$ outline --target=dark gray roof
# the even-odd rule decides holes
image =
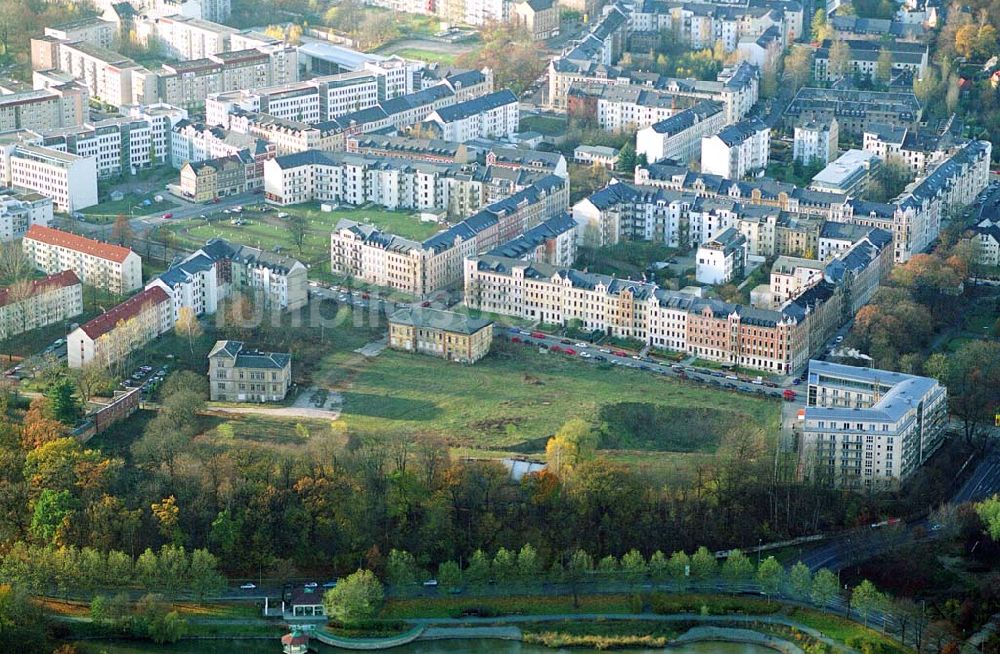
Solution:
[[[449,106],[439,108],[436,112],[437,116],[445,123],[461,120],[505,105],[517,103],[517,98],[508,88],[500,91]]]
[[[577,224],[570,214],[564,213],[553,217],[528,230],[521,235],[499,246],[490,252],[491,255],[512,258],[522,258],[530,254],[537,248],[552,239],[576,229]]]
[[[291,355],[287,353],[264,352],[258,350],[245,348],[245,344],[240,341],[222,340],[216,342],[209,354],[208,358],[224,357],[234,359],[234,368],[271,369],[280,370],[291,364]]]
[[[714,115],[724,111],[724,106],[720,103],[712,101],[703,101],[693,106],[651,126],[655,133],[671,135],[677,134]]]
[[[416,307],[410,306],[394,312],[389,318],[389,322],[407,325],[422,328],[436,329],[456,333],[470,335],[478,332],[492,324],[491,320],[475,318],[463,314],[426,307]]]
[[[724,143],[730,147],[742,143],[758,133],[764,131],[769,131],[769,127],[757,118],[750,118],[725,128],[716,135]]]

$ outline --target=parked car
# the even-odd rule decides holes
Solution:
[[[252,583],[245,583],[240,586],[240,589],[245,590],[251,590],[256,589],[256,585]]]
[[[162,214],[162,218],[166,220],[166,219],[170,219],[173,218],[173,213],[169,212]]]

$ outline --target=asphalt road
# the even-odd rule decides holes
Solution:
[[[613,352],[624,352],[620,348],[609,345],[596,345],[563,337],[546,335],[542,336],[540,332],[535,332],[512,328],[502,331],[499,335],[509,340],[531,346],[547,349],[562,356],[575,356],[588,363],[606,363],[640,370],[671,377],[686,378],[692,382],[716,386],[721,388],[776,398],[782,398],[783,389],[778,385],[771,382],[758,384],[739,379],[734,373],[717,370],[712,370],[672,363],[659,362],[653,358],[636,355],[617,355]]]

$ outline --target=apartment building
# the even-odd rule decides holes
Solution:
[[[490,256],[482,256],[465,259],[465,304],[473,309],[540,322],[563,325],[574,320],[580,321],[584,330],[601,331],[618,338],[634,338],[659,349],[684,352],[706,359],[783,374],[800,368],[808,359],[810,322],[820,313],[792,303],[781,311],[764,310],[659,288],[655,285],[544,264]]]
[[[359,206],[369,202],[391,209],[411,209],[423,211],[445,211],[451,217],[469,216],[485,204],[520,191],[546,175],[526,169],[514,170],[500,166],[438,163],[428,161],[335,152],[308,151],[303,153],[288,155],[264,163],[265,200],[278,205],[298,204],[309,201],[344,203]]]
[[[839,139],[839,129],[837,121],[834,117],[829,123],[820,123],[816,121],[805,121],[796,125],[794,129],[793,152],[793,161],[800,163],[804,166],[809,166],[817,163],[825,165],[837,158]]]
[[[184,197],[199,203],[209,202],[221,197],[241,194],[248,191],[247,171],[255,169],[255,163],[248,151],[244,150],[235,155],[192,163],[188,162],[181,168],[179,178],[179,187]]]
[[[925,251],[940,233],[942,217],[953,207],[963,207],[972,203],[980,192],[987,187],[992,145],[986,141],[969,141],[940,163],[924,177],[917,179],[906,188],[902,194],[890,203],[876,203],[850,199],[840,205],[834,206],[831,215],[831,220],[879,228],[892,233],[897,263],[905,262],[915,254]]]
[[[159,47],[165,55],[172,59],[187,60],[203,59],[231,49],[231,38],[239,31],[224,25],[182,15],[157,17],[143,17],[133,22],[138,43]]]
[[[344,149],[349,153],[379,157],[398,158],[439,163],[455,163],[464,164],[474,162],[478,157],[480,150],[474,146],[437,139],[419,138],[407,136],[372,134],[359,134],[345,138]]]
[[[549,174],[527,188],[484,208],[463,221],[421,242],[411,241],[383,231],[372,225],[363,225],[347,220],[341,221],[331,236],[331,271],[357,277],[368,283],[422,296],[460,281],[462,277],[462,261],[467,257],[496,248],[550,218],[565,213],[568,206],[568,184],[561,178]]]
[[[67,85],[72,87],[64,90],[44,88],[8,94],[0,94],[0,132],[22,129],[41,131],[81,125],[86,119],[89,95],[84,87],[77,85]]]
[[[127,359],[134,352],[174,327],[169,296],[160,288],[154,287],[142,291],[74,330],[67,337],[68,366],[73,370],[92,364],[110,368]]]
[[[291,354],[259,351],[247,347],[242,341],[223,340],[217,341],[208,355],[210,400],[225,402],[277,402],[285,399],[291,384]]]
[[[44,27],[44,35],[58,40],[77,41],[84,41],[103,48],[111,48],[114,44],[118,29],[115,24],[98,17],[90,17],[62,23],[49,27]]]
[[[770,136],[770,128],[758,119],[752,118],[725,128],[715,135],[702,137],[701,154],[701,169],[703,173],[719,175],[728,179],[741,179],[746,176],[762,174],[769,160]]]
[[[800,3],[763,0],[741,3],[719,2],[698,2],[677,4],[661,0],[646,0],[637,4],[632,15],[631,27],[633,39],[650,39],[667,29],[679,41],[696,50],[712,48],[717,42],[721,42],[726,53],[736,52],[741,41],[755,40],[772,30],[778,34],[780,50],[803,35],[803,8]]]
[[[42,226],[48,226],[53,216],[53,204],[52,199],[36,192],[22,191],[11,188],[0,188],[0,242],[9,242],[22,238],[31,225],[38,224]]]
[[[97,241],[82,236],[37,224],[30,226],[25,234],[22,243],[24,253],[37,269],[51,275],[66,270],[72,270],[84,284],[101,288],[118,295],[124,295],[142,287],[142,269],[140,256],[128,248]]]
[[[178,318],[181,308],[190,308],[196,316],[216,314],[219,301],[237,292],[248,294],[258,299],[264,307],[293,311],[305,306],[308,300],[307,270],[304,264],[290,257],[248,246],[238,245],[217,238],[173,265],[165,272],[147,283],[146,288],[157,286],[170,296],[174,320]]]
[[[276,145],[268,143],[263,139],[246,133],[241,133],[186,120],[182,120],[174,125],[170,135],[170,151],[171,163],[174,168],[180,169],[185,163],[202,161],[236,155],[243,150],[250,152],[255,158],[263,160],[274,157],[276,153]],[[264,172],[261,165],[261,178]]]
[[[824,280],[845,290],[843,298],[843,309],[846,316],[854,316],[864,306],[869,303],[880,285],[888,276],[893,265],[892,234],[886,231],[873,227],[860,239],[828,262],[824,271]]]
[[[68,322],[72,318],[82,313],[82,285],[74,272],[68,270],[40,279],[35,279],[9,287],[0,289],[0,339],[6,339],[28,331],[53,324]]]
[[[254,48],[245,50],[220,52],[201,59],[165,64],[155,73],[156,97],[162,102],[184,108],[199,108],[204,106],[209,95],[237,90],[266,87],[293,82],[298,79],[297,50],[292,46],[283,45],[269,48]]]
[[[845,69],[837,71],[832,70],[830,63],[830,52],[832,41],[826,40],[816,49],[814,57],[814,76],[817,81],[831,82],[846,78],[852,78],[874,81],[877,73],[878,61],[883,52],[887,52],[891,61],[891,73],[906,72],[911,73],[915,79],[921,79],[926,72],[928,61],[928,49],[926,45],[893,40],[881,42],[866,40],[842,39],[848,54]]]
[[[872,228],[864,225],[831,221],[824,221],[821,230],[818,241],[817,260],[826,261],[849,249],[855,243],[863,239]]]
[[[560,10],[558,0],[522,0],[514,4],[511,14],[512,22],[524,27],[532,37],[533,41],[543,41],[558,35],[560,26]]]
[[[464,314],[430,308],[408,307],[397,311],[389,317],[389,348],[428,355],[460,363],[474,363],[488,354],[492,342],[493,322],[489,320],[474,318]]]
[[[508,88],[500,91],[462,102],[439,108],[429,115],[425,121],[438,126],[442,140],[461,142],[477,139],[510,138],[519,130],[519,107],[517,98]]]
[[[815,190],[852,196],[859,196],[864,194],[867,189],[869,180],[874,176],[880,166],[879,158],[869,151],[864,150],[850,149],[828,164],[814,176],[808,187]]]
[[[638,131],[636,137],[636,152],[640,155],[645,155],[648,162],[654,163],[664,160],[669,160],[680,163],[688,163],[700,160],[702,138],[716,134],[725,127],[725,113],[723,104],[713,101],[701,101],[693,107],[682,111],[667,119],[660,121]]]
[[[946,158],[949,151],[958,145],[949,133],[934,134],[902,126],[894,126],[883,124],[872,124],[863,133],[863,149],[873,154],[883,161],[902,164],[916,176],[925,175],[930,167]]]
[[[567,102],[567,113],[571,118],[595,123],[603,130],[615,132],[637,130],[665,120],[695,105],[697,101],[689,97],[680,97],[668,92],[649,89],[633,85],[586,84],[573,84],[568,93]]]
[[[492,147],[481,160],[487,165],[500,169],[506,169],[544,174],[553,174],[563,178],[568,178],[568,169],[565,157],[558,152],[546,152],[521,148],[499,147]]]
[[[322,150],[331,151],[344,149],[344,135],[338,124],[329,122],[309,124],[275,117],[268,114],[248,112],[241,110],[237,110],[230,115],[229,128],[233,133],[245,134],[261,139],[274,146],[275,152],[278,156],[314,150]]]
[[[748,256],[747,238],[736,228],[731,227],[724,230],[716,236],[700,244],[697,249],[695,258],[696,266],[696,279],[699,283],[714,285],[726,284],[734,280],[741,279],[745,274]]]
[[[324,122],[337,117],[375,106],[379,101],[379,77],[365,70],[315,78],[311,80],[263,88],[239,89],[230,92],[210,94],[206,100],[206,123],[229,128],[230,115],[239,110],[269,114],[277,118],[310,124]]]
[[[911,127],[919,123],[922,113],[921,104],[911,91],[869,91],[850,89],[805,87],[800,89],[786,109],[784,115],[785,124],[790,128],[803,121],[814,121],[822,124],[837,120],[840,134],[860,139],[865,131],[875,124],[887,124],[892,126]]]
[[[576,223],[567,212],[548,219],[501,245],[489,251],[488,255],[545,263],[558,267],[571,267],[575,261],[577,252]]]
[[[770,303],[772,307],[779,307],[789,300],[800,295],[804,291],[822,281],[826,267],[826,262],[806,258],[786,256],[779,256],[771,267],[769,281]]]
[[[123,117],[105,119],[76,127],[45,131],[43,145],[47,148],[95,159],[98,178],[104,179],[135,173],[162,161],[155,158],[152,124],[140,118]]]
[[[107,48],[84,41],[53,41],[50,46],[55,50],[57,58],[54,68],[71,76],[86,86],[91,97],[117,107],[157,102],[152,73],[132,60]],[[42,70],[36,66],[34,70]],[[33,57],[35,51],[33,42]]]
[[[144,121],[150,125],[150,131],[151,161],[156,164],[171,162],[172,152],[172,131],[181,121],[189,118],[186,110],[163,103],[157,103],[150,105],[129,107],[128,117]]]
[[[833,206],[842,204],[847,198],[840,194],[825,193],[797,187],[792,184],[777,181],[766,177],[753,180],[729,180],[721,176],[693,172],[685,166],[660,163],[636,167],[634,179],[636,184],[671,190],[684,191],[707,197],[733,200],[748,205],[770,207],[801,216],[830,217]]]
[[[63,212],[73,212],[98,203],[96,162],[93,158],[80,156],[41,146],[42,139],[39,134],[23,131],[0,133],[0,187],[9,186],[28,191],[33,191],[51,199],[56,209]]]
[[[1000,220],[982,218],[968,233],[967,238],[975,242],[977,250],[976,262],[981,266],[994,267],[1000,266]]]
[[[926,35],[927,29],[922,21],[914,23],[897,20],[868,18],[864,18],[854,15],[831,15],[829,19],[829,23],[837,33],[851,39],[861,39],[873,41],[892,40],[896,42],[903,41],[921,41]]]
[[[839,488],[863,490],[896,485],[912,476],[942,443],[947,420],[947,390],[934,379],[877,369],[849,366],[813,360],[809,364],[807,400],[801,425],[799,449],[799,477]]]

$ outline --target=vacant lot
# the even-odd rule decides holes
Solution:
[[[153,215],[165,212],[178,206],[170,197],[161,192],[138,195],[128,194],[121,200],[113,201],[109,200],[81,210],[87,222],[100,223],[109,223],[114,221],[118,215],[124,215],[129,217]],[[154,201],[156,196],[162,197],[161,202]],[[148,206],[142,203],[147,200],[151,203]]]
[[[418,215],[407,211],[389,211],[379,207],[338,209],[331,212],[322,212],[316,203],[270,209],[264,212],[249,209],[243,212],[242,218],[247,224],[233,225],[235,214],[206,214],[206,219],[199,218],[174,222],[169,226],[181,245],[194,249],[211,239],[221,237],[236,243],[253,246],[270,251],[281,251],[311,264],[322,263],[328,260],[330,235],[337,223],[343,219],[372,223],[386,230],[407,238],[424,239],[442,228],[437,223],[421,221]],[[278,218],[278,212],[306,218],[307,228],[300,253],[287,226],[287,219]]]
[[[352,433],[383,435],[394,433],[443,436],[459,455],[494,457],[509,453],[542,454],[547,439],[567,420],[579,416],[602,428],[602,447],[609,458],[655,470],[668,477],[686,478],[693,468],[711,458],[726,432],[739,423],[775,432],[778,419],[777,402],[703,388],[635,370],[593,365],[560,355],[521,352],[493,354],[472,367],[453,364],[429,357],[388,351],[375,359],[342,362],[335,380],[344,397],[343,424]]]

